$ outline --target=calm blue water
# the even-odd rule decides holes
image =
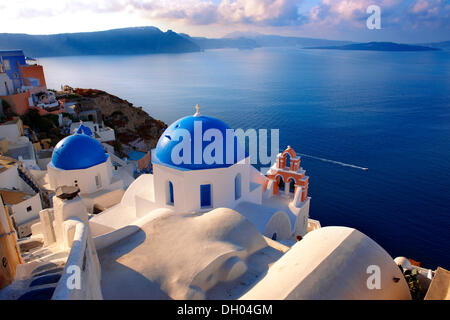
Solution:
[[[357,228],[379,243],[394,257],[401,255],[417,260],[430,267],[450,268],[450,52],[359,52],[304,50],[289,48],[265,48],[250,51],[222,50],[176,55],[102,56],[50,58],[40,59],[39,63],[44,65],[49,88],[59,88],[62,83],[77,87],[102,89],[143,107],[152,116],[168,123],[194,112],[193,106],[199,102],[203,114],[219,117],[235,128],[280,128],[280,142],[282,146],[290,145],[300,153],[368,167],[368,172],[304,157],[301,163],[310,177],[311,216],[321,221],[322,225],[342,225]]]

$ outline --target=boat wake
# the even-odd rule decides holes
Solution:
[[[305,154],[298,153],[299,155],[310,158],[318,160],[335,164],[346,167],[349,167],[361,170],[367,171],[368,169],[368,168],[355,165],[332,160],[318,157],[313,156]]]

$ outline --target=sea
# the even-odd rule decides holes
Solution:
[[[392,257],[405,256],[420,262],[426,267],[433,268],[439,266],[450,269],[450,51],[410,52],[389,52],[316,50],[289,47],[285,48],[260,48],[252,50],[225,49],[183,54],[171,54],[52,57],[38,59],[44,67],[48,88],[58,89],[63,85],[104,90],[141,107],[153,117],[169,124],[184,116],[193,114],[198,103],[202,114],[220,118],[233,128],[279,129],[280,150],[289,145],[302,155],[301,165],[310,177],[311,218],[320,220],[322,226],[347,226],[360,230],[386,249]]]

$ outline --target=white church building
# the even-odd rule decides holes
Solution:
[[[302,237],[308,232],[308,227],[315,228],[319,225],[317,221],[309,219],[309,197],[295,196],[295,192],[274,194],[274,189],[267,178],[253,166],[233,134],[232,140],[223,143],[222,159],[213,163],[205,163],[209,160],[201,156],[199,161],[194,158],[211,146],[211,141],[202,138],[199,144],[191,143],[190,138],[196,139],[199,127],[205,133],[212,130],[223,137],[227,137],[227,131],[231,128],[219,119],[202,115],[198,112],[192,116],[188,116],[176,121],[168,127],[160,138],[156,147],[152,152],[153,174],[145,174],[136,179],[125,192],[122,202],[90,220],[92,225],[102,225],[99,232],[118,228],[157,209],[166,208],[176,213],[203,213],[218,208],[226,208],[235,209],[253,223],[261,233],[270,238],[282,241],[295,241],[296,237]],[[183,153],[184,160],[174,164],[174,154]],[[180,145],[184,143],[186,148],[181,152]],[[184,140],[180,138],[183,134],[189,137]],[[99,235],[94,226],[93,231],[94,235]],[[297,192],[301,193],[302,189],[298,187]],[[229,147],[234,152],[229,152]],[[92,180],[93,174],[89,174]]]
[[[96,210],[102,211],[118,203],[123,196],[126,186],[124,179],[128,181],[130,177],[123,177],[129,174],[124,171],[114,167],[109,154],[105,150],[101,143],[93,137],[90,129],[82,124],[75,133],[61,140],[54,148],[51,161],[47,165],[47,171],[45,175],[42,179],[45,183],[45,187],[49,190],[55,190],[61,186],[74,186],[80,188],[80,194],[90,213]]]

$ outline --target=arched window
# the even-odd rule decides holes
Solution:
[[[204,184],[206,185],[201,185],[200,188],[201,208],[208,208],[212,206],[211,195],[211,184]]]
[[[167,204],[170,205],[174,205],[174,193],[173,184],[170,180],[168,183],[168,190]]]
[[[291,157],[289,153],[286,153],[286,168],[290,168],[290,165]]]
[[[295,193],[295,180],[292,178],[289,182],[289,192],[291,193]]]
[[[235,200],[237,200],[241,198],[241,175],[242,174],[238,173],[235,178]]]
[[[101,181],[101,177],[100,175],[96,175],[95,177],[95,181],[97,188],[101,188],[102,184]]]
[[[278,186],[280,191],[284,191],[285,189],[285,184],[283,179],[282,176],[278,176]]]

